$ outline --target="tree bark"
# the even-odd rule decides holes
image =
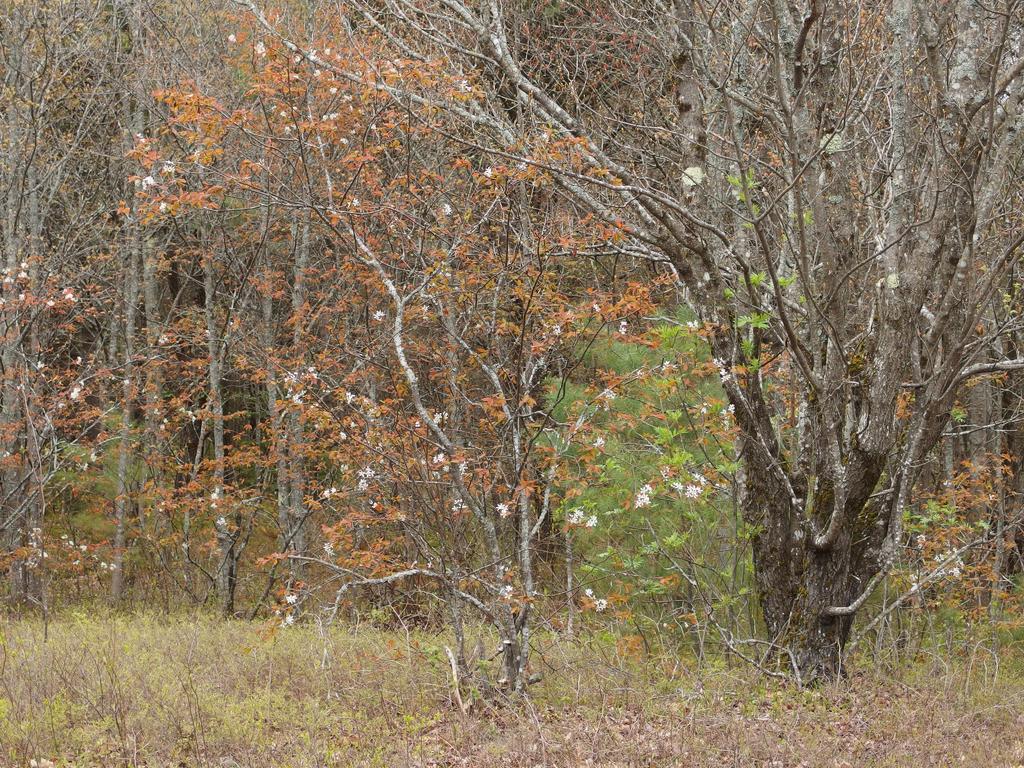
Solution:
[[[215,575],[217,598],[223,616],[229,617],[234,614],[234,604],[237,575],[237,525],[233,528],[226,514],[228,502],[225,498],[225,457],[222,370],[224,340],[218,327],[216,311],[216,290],[217,282],[216,267],[212,254],[207,254],[204,260],[204,299],[208,353],[209,404],[213,441],[213,486],[210,503],[214,519],[214,528],[221,557]]]

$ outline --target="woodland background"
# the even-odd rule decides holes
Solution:
[[[901,718],[878,718],[878,697],[922,723],[914,765],[946,765],[953,747],[1023,760],[1020,743],[986,739],[1020,724],[1020,691],[1003,687],[1016,668],[1024,616],[1024,404],[1020,274],[1024,17],[1019,3],[855,4],[592,2],[286,3],[4,1],[0,18],[0,183],[3,281],[0,296],[0,557],[7,618],[1,628],[0,760],[175,759],[202,765],[221,754],[316,764],[456,764],[454,754],[517,764],[663,764],[733,759],[738,764],[886,764]],[[143,705],[145,691],[191,721],[173,725]],[[280,679],[252,696],[235,690],[266,675]],[[694,746],[703,726],[731,736]],[[381,696],[382,716],[351,691]],[[836,727],[834,742],[807,734]]]

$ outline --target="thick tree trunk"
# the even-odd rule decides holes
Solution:
[[[828,546],[816,546],[806,531],[811,521],[822,531],[833,514],[837,494],[823,483],[810,490],[797,487],[797,493],[810,493],[813,499],[807,510],[794,508],[777,468],[773,470],[765,465],[763,450],[742,439],[741,455],[743,462],[740,503],[745,522],[757,531],[753,538],[753,561],[756,588],[769,639],[804,685],[831,679],[841,674],[843,651],[852,623],[852,616],[829,615],[830,608],[848,606],[862,591],[879,565],[873,555],[879,544],[878,510],[868,500],[880,477],[883,463],[880,459],[862,456],[852,463],[848,486],[840,496],[847,500],[841,515],[845,522]]]
[[[831,606],[845,605],[851,600],[850,579],[850,566],[851,554],[848,540],[844,537],[830,551],[823,553],[808,553],[800,582],[797,588],[788,625],[784,630],[782,636],[793,666],[799,673],[801,682],[808,683],[832,679],[841,674],[843,649],[847,639],[851,623],[850,617],[825,615],[824,611]]]
[[[804,684],[833,678],[840,673],[842,652],[849,630],[849,617],[829,617],[825,612],[829,607],[847,605],[851,598],[851,568],[852,554],[848,535],[842,534],[827,552],[815,552],[783,527],[779,526],[756,534],[753,544],[755,581],[769,639]],[[765,505],[745,509],[748,523],[756,519],[764,520]]]

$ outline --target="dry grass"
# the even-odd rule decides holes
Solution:
[[[817,691],[800,691],[764,681],[742,668],[697,671],[685,659],[622,659],[611,641],[592,637],[576,644],[545,637],[535,668],[545,673],[526,706],[479,705],[467,716],[453,707],[443,637],[376,630],[298,626],[270,633],[262,626],[209,618],[68,614],[50,626],[46,642],[39,621],[0,623],[0,766],[28,766],[33,759],[68,766],[536,766],[1004,766],[1024,764],[1024,682],[1006,659],[997,673],[991,659],[976,655],[958,661],[971,672],[956,672],[936,660],[905,671],[898,680],[857,672],[845,683]]]

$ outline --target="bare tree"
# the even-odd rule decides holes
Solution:
[[[852,621],[896,560],[904,541],[903,521],[920,468],[940,438],[959,387],[973,377],[1021,368],[1024,360],[1002,357],[1000,339],[1020,324],[1016,316],[997,324],[987,310],[1020,255],[1024,230],[1007,201],[1020,194],[1023,25],[1019,2],[929,4],[910,0],[841,4],[776,0],[553,3],[539,16],[518,2],[390,2],[354,5],[353,22],[374,28],[406,56],[442,61],[468,79],[464,98],[433,101],[444,111],[434,127],[459,134],[466,145],[552,173],[566,204],[587,209],[626,236],[607,246],[661,265],[676,276],[682,293],[711,331],[710,342],[741,431],[741,506],[753,536],[756,582],[768,636],[804,681],[837,675]],[[358,74],[292,44],[298,55],[355,79]],[[380,88],[398,98],[429,99],[381,80]],[[800,404],[794,424],[787,417],[788,402]],[[268,27],[255,4],[243,2]]]
[[[0,531],[9,554],[11,597],[16,601],[40,603],[43,583],[35,567],[41,562],[44,502],[41,464],[53,448],[52,420],[42,428],[34,422],[40,414],[40,396],[53,389],[49,337],[59,335],[46,316],[55,302],[44,297],[57,273],[74,276],[82,254],[108,235],[105,226],[82,227],[82,220],[103,205],[109,190],[104,190],[95,169],[112,132],[109,84],[110,72],[97,62],[97,53],[110,39],[102,34],[89,38],[76,37],[69,30],[96,24],[105,14],[97,5],[60,3],[55,5],[21,4],[6,9],[0,21],[0,68],[4,92],[0,117],[0,197],[3,207],[0,228],[3,274],[0,296],[0,447]]]

